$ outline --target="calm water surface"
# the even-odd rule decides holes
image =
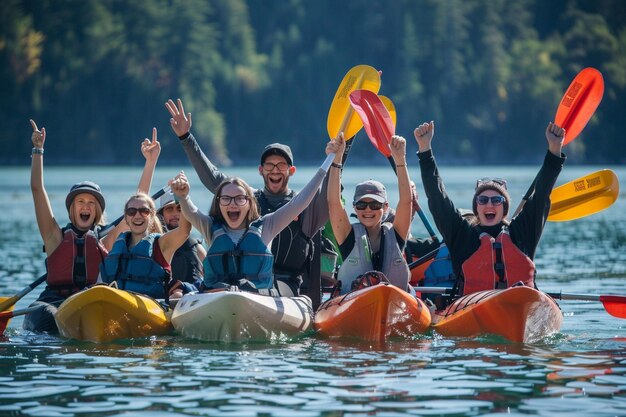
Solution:
[[[202,343],[173,336],[131,340],[101,346],[22,331],[20,317],[12,320],[0,341],[0,416],[401,416],[539,415],[544,416],[626,416],[626,321],[608,315],[600,303],[564,301],[560,304],[565,315],[562,331],[537,344],[515,344],[493,338],[473,339],[448,339],[428,334],[379,346],[347,341],[320,340],[311,334],[270,344],[226,345]],[[536,258],[539,286],[545,290],[575,293],[626,294],[626,223],[622,220],[626,207],[623,193],[616,203],[604,212],[574,222],[548,223]],[[34,217],[28,168],[0,168],[0,213],[5,214],[0,225],[0,295],[12,295],[44,273],[42,245]],[[71,184],[88,178],[100,184],[107,198],[107,212],[110,219],[117,217],[139,178],[141,168],[47,168],[46,183],[53,210],[60,222],[68,221],[63,201]],[[448,191],[459,206],[470,201],[475,178],[491,175],[508,178],[514,208],[539,168],[490,167],[481,169],[442,167],[442,172]],[[348,168],[343,177],[349,199],[357,182],[372,177],[387,183],[391,201],[396,201],[393,172],[383,166],[376,168]],[[201,207],[207,209],[211,198],[189,168],[185,169],[192,181],[192,198]],[[565,167],[558,185],[601,168],[597,167]],[[227,173],[241,175],[254,186],[261,186],[256,168],[238,168]],[[291,183],[298,190],[312,174],[313,169],[300,168]],[[165,168],[157,172],[153,190],[163,185],[177,170]],[[16,308],[24,308],[39,295],[38,288],[18,303]],[[417,218],[413,226],[415,235],[427,234]],[[626,168],[612,167],[620,178],[626,178]],[[414,178],[420,179],[415,164],[410,171]]]

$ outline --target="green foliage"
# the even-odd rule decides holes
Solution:
[[[381,93],[393,99],[398,113],[397,132],[410,139],[417,123],[429,120],[437,121],[437,153],[441,159],[466,163],[536,162],[545,152],[543,133],[571,79],[584,67],[594,66],[604,74],[606,89],[603,102],[580,138],[566,149],[573,161],[621,163],[624,159],[622,110],[626,103],[626,2],[618,0],[579,1],[503,0],[398,0],[394,1],[330,0],[144,0],[136,3],[122,0],[5,0],[0,8],[0,147],[8,151],[0,155],[2,164],[25,164],[30,146],[29,117],[48,129],[47,163],[99,163],[140,164],[139,143],[156,125],[163,145],[161,163],[185,163],[185,157],[168,125],[169,116],[162,104],[169,98],[181,98],[193,117],[193,131],[208,156],[217,163],[256,163],[260,151],[268,142],[281,141],[291,145],[300,163],[318,161],[326,139],[326,116],[336,88],[346,71],[354,65],[369,64],[383,71]],[[352,151],[351,161],[364,163],[386,163],[362,140]]]

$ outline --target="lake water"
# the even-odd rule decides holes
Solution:
[[[310,334],[294,340],[284,340],[269,344],[227,345],[205,343],[169,336],[98,345],[22,331],[20,317],[12,320],[0,341],[0,416],[288,416],[498,416],[525,415],[556,416],[626,416],[626,321],[608,315],[600,303],[563,300],[560,304],[565,316],[561,332],[535,344],[516,344],[493,338],[471,339],[449,339],[430,334],[380,345],[322,340]],[[580,220],[547,225],[536,258],[539,285],[542,290],[575,293],[626,294],[626,206],[623,193],[615,204],[605,211]],[[42,242],[37,230],[29,184],[29,168],[4,168],[0,168],[0,282],[1,295],[12,295],[44,273]],[[53,210],[62,224],[68,220],[63,201],[71,183],[87,179],[99,182],[106,196],[109,220],[117,217],[140,177],[140,168],[72,168],[46,168],[46,184]],[[514,208],[539,168],[500,167],[458,168],[445,166],[440,168],[450,194],[460,207],[468,207],[476,178],[492,175],[507,178]],[[345,195],[351,198],[356,182],[374,177],[388,185],[391,201],[396,201],[394,173],[386,166],[371,168],[348,167],[344,173]],[[194,202],[206,210],[211,197],[188,166]],[[602,167],[565,167],[558,185]],[[248,180],[254,186],[262,185],[255,167],[227,170]],[[159,167],[152,190],[164,185],[177,170]],[[296,190],[313,174],[313,168],[300,168],[291,183]],[[40,293],[39,287],[19,302],[15,308],[26,308]],[[416,161],[410,171],[423,197]],[[413,225],[415,235],[427,235],[418,218]],[[610,167],[623,179],[626,173],[624,167]]]

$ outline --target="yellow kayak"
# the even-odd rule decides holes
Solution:
[[[114,340],[168,334],[172,329],[169,315],[157,301],[149,297],[129,292],[105,285],[97,285],[71,296],[61,304],[55,316],[55,321],[62,336],[75,339],[100,343]]]

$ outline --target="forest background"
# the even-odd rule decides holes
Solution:
[[[620,164],[625,162],[626,56],[626,0],[368,0],[135,0],[2,0],[0,12],[0,165],[28,165],[31,145],[29,117],[47,128],[46,164],[140,165],[139,142],[157,126],[163,149],[159,164],[188,163],[169,125],[169,115],[163,104],[169,98],[181,98],[193,117],[192,130],[211,159],[220,164],[257,164],[262,147],[277,140],[292,146],[296,164],[319,163],[327,136],[326,125],[328,110],[341,79],[353,65],[368,64],[383,71],[381,93],[393,99],[398,113],[397,133],[410,139],[409,151],[416,150],[412,130],[421,121],[436,120],[435,147],[439,161],[457,164],[524,164],[540,162],[546,152],[545,129],[569,83],[580,70],[590,66],[602,71],[606,85],[603,101],[580,138],[565,148],[571,164]],[[350,154],[354,164],[386,164],[364,137]]]

